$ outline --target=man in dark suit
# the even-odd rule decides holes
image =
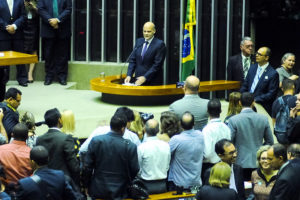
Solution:
[[[69,40],[71,36],[71,18],[70,18],[72,10],[72,0],[38,0],[38,9],[42,20],[41,31],[41,37],[43,38],[45,63],[45,69],[46,75],[44,85],[50,85],[54,78],[57,74],[58,81],[62,86],[67,84],[68,67],[69,45]]]
[[[50,110],[46,111],[45,116],[44,114],[45,122],[49,128],[48,132],[42,135],[37,138],[36,145],[42,145],[48,150],[49,154],[49,160],[48,167],[52,169],[61,170],[67,175],[71,177],[78,185],[79,181],[79,171],[80,173],[79,163],[76,156],[76,152],[74,146],[75,145],[72,136],[61,132],[60,129],[62,126],[61,113],[55,108]]]
[[[75,200],[79,198],[74,192],[72,188],[66,179],[62,170],[55,170],[48,168],[48,152],[46,148],[42,146],[37,146],[32,148],[30,152],[30,158],[32,166],[35,170],[33,176],[24,178],[18,181],[18,187],[17,194],[18,199],[29,200],[53,199],[62,200],[64,199],[69,200]]]
[[[300,156],[299,146],[296,145],[296,149],[292,150],[287,153],[286,147],[281,144],[275,144],[268,150],[267,155],[269,161],[272,168],[278,171],[277,179],[271,191],[269,199],[272,200],[300,200],[300,181],[299,177],[300,165],[300,161],[299,154]],[[287,161],[288,156],[291,160]]]
[[[83,166],[83,185],[88,188],[88,192],[92,199],[96,198],[107,199],[125,199],[127,196],[127,187],[130,182],[137,174],[139,170],[137,151],[137,146],[130,141],[122,138],[123,134],[124,134],[127,122],[126,118],[124,114],[115,114],[111,119],[110,123],[111,131],[107,134],[94,137],[90,143],[88,149]]]
[[[0,3],[0,51],[7,51],[11,50],[20,52],[24,52],[23,30],[23,26],[25,18],[24,4],[24,0],[1,0]],[[0,69],[0,101],[2,101],[4,96],[5,90],[5,85],[8,80],[9,72],[9,68],[1,66]],[[27,86],[27,73],[25,65],[17,65],[17,80],[20,86]]]
[[[237,152],[235,147],[230,140],[226,139],[220,139],[215,145],[215,150],[216,154],[220,157],[223,162],[225,162],[230,165],[232,169],[233,174],[232,172],[230,179],[230,183],[229,188],[234,189],[238,194],[239,200],[244,200],[245,198],[245,192],[243,178],[243,171],[241,167],[239,165],[235,164],[235,161],[237,156]],[[205,171],[204,175],[204,179],[203,182],[205,185],[209,185],[209,180],[210,172],[211,168],[209,168]]]
[[[241,83],[242,83],[247,75],[249,69],[251,64],[251,55],[253,52],[253,43],[251,38],[249,37],[245,37],[241,40],[240,45],[241,53],[238,54],[230,57],[227,66],[227,80],[241,81]]]
[[[154,37],[156,31],[155,26],[152,22],[148,22],[144,24],[143,30],[143,34],[144,38],[139,38],[136,42],[135,46],[132,53],[130,57],[128,69],[127,76],[124,83],[129,83],[132,78],[135,72],[135,85],[162,85],[162,66],[165,58],[166,52],[166,48],[164,42]]]
[[[268,62],[270,57],[271,51],[268,47],[261,47],[256,54],[256,64],[252,64],[249,70],[246,78],[241,87],[240,92],[249,92],[254,94],[255,102],[261,104],[270,115],[272,111],[272,104],[276,98],[279,85],[279,76],[277,72],[272,67]]]

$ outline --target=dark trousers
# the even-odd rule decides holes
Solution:
[[[148,193],[151,194],[156,194],[163,193],[167,192],[167,184],[166,179],[160,180],[147,180],[141,179],[141,180],[144,184],[146,188]]]
[[[45,61],[45,69],[46,75],[45,80],[53,80],[56,75],[58,79],[62,81],[67,81],[68,69],[69,45],[69,38],[65,38],[63,39],[59,38],[55,37],[57,38],[43,38],[43,49]]]
[[[20,52],[24,52],[24,41],[21,39],[17,39],[19,40],[0,40],[0,51],[11,51],[9,50]],[[18,82],[21,83],[27,83],[27,71],[25,65],[17,65],[17,73],[16,77]],[[3,71],[4,72],[0,72],[0,75],[5,76],[2,78],[0,78],[2,85],[2,80],[6,83],[9,79],[9,74],[10,68],[7,66],[1,66],[1,68]],[[3,84],[1,87],[3,91]]]

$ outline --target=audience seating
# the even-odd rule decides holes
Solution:
[[[158,194],[149,195],[149,198],[147,198],[153,200],[157,200],[174,199],[187,199],[195,197],[195,194],[189,193],[184,193],[181,195],[173,195],[177,192],[175,191],[171,191],[169,192]],[[99,200],[103,200],[101,199],[96,199]],[[125,199],[128,200],[132,200],[130,199]]]

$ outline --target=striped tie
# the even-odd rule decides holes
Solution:
[[[256,75],[253,81],[251,88],[250,93],[254,93],[255,87],[256,89],[257,83],[258,83],[261,76],[260,74],[262,69],[260,69],[262,68],[258,66]]]

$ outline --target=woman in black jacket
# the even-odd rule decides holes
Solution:
[[[213,166],[210,173],[209,184],[210,185],[205,185],[201,187],[196,196],[196,200],[238,200],[238,196],[236,191],[232,189],[229,189],[231,170],[230,166],[227,163],[223,162],[219,162]]]

